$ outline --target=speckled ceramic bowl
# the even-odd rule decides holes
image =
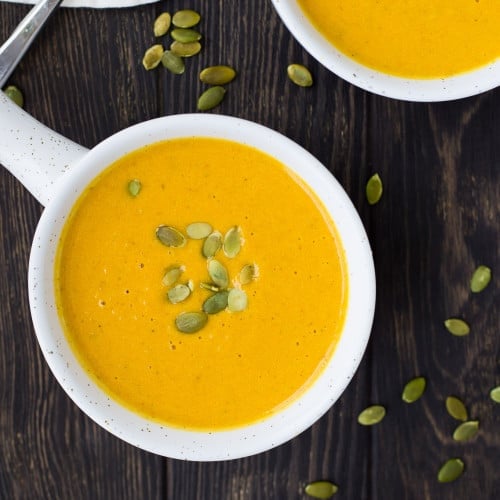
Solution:
[[[306,151],[285,137],[264,127],[241,119],[203,114],[170,116],[142,123],[120,132],[88,151],[47,129],[6,99],[0,91],[0,162],[9,168],[46,207],[38,225],[33,243],[29,269],[29,295],[33,321],[39,344],[54,375],[72,400],[94,421],[120,438],[143,449],[162,455],[182,459],[205,461],[237,458],[261,452],[287,441],[307,428],[325,413],[340,396],[358,367],[370,334],[375,302],[375,280],[373,262],[367,237],[356,211],[343,189],[328,171]],[[347,260],[349,279],[348,309],[343,333],[332,358],[324,371],[310,389],[299,399],[264,421],[229,431],[202,432],[173,428],[150,421],[121,406],[98,387],[82,368],[70,348],[61,327],[55,305],[54,282],[54,259],[63,224],[75,201],[92,179],[111,163],[128,152],[148,144],[166,139],[187,136],[203,136],[224,138],[253,146],[273,156],[293,170],[313,188],[335,221],[343,243]]]

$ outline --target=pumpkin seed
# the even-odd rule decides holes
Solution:
[[[456,318],[450,318],[443,323],[449,332],[456,336],[464,336],[470,333],[470,328],[468,324],[464,321],[460,319]]]
[[[225,235],[223,245],[223,250],[226,256],[230,258],[234,258],[240,251],[242,243],[241,230],[238,226],[233,226]]]
[[[183,74],[185,70],[185,64],[182,58],[175,54],[170,50],[166,50],[163,54],[161,60],[163,66],[173,74]]]
[[[205,326],[208,320],[207,314],[203,312],[183,312],[176,317],[175,322],[177,328],[180,332],[185,333],[194,333],[198,331]]]
[[[24,98],[22,93],[19,88],[13,85],[12,85],[5,87],[4,92],[8,98],[9,97],[15,104],[22,108],[24,104]]]
[[[189,224],[186,228],[186,231],[188,236],[193,239],[203,239],[209,236],[212,232],[212,226],[205,222],[197,222]]]
[[[491,270],[488,266],[480,265],[474,272],[471,279],[470,286],[472,292],[476,293],[480,292],[485,289],[488,285],[491,279]]]
[[[166,34],[170,28],[171,22],[171,16],[169,12],[164,12],[158,16],[154,22],[153,30],[155,37],[160,37]]]
[[[224,97],[226,90],[221,86],[213,86],[208,89],[201,94],[198,100],[197,107],[198,111],[206,111],[212,109],[217,106],[221,103]]]
[[[187,299],[191,293],[191,288],[186,284],[179,284],[171,288],[167,293],[168,299],[172,304],[176,304],[181,302]]]
[[[451,482],[455,480],[463,473],[464,469],[464,463],[461,459],[457,458],[453,458],[446,461],[441,467],[438,473],[438,482],[444,483]]]
[[[358,423],[366,426],[373,425],[378,423],[385,417],[386,411],[384,407],[380,405],[372,405],[363,410],[358,416]]]
[[[200,284],[200,288],[214,292],[218,292],[221,291],[221,287],[212,283],[201,282]]]
[[[446,400],[445,404],[448,412],[450,416],[457,420],[466,422],[468,418],[468,413],[466,408],[463,402],[458,398],[454,396],[449,396]]]
[[[453,439],[457,441],[465,441],[475,436],[478,431],[479,425],[479,421],[467,421],[459,425],[455,430],[453,434]]]
[[[142,62],[143,65],[146,70],[151,70],[157,67],[161,62],[164,51],[162,45],[156,44],[146,50]]]
[[[497,386],[490,391],[490,397],[494,402],[499,403],[500,403],[500,386]]]
[[[142,186],[141,182],[137,179],[132,179],[134,180],[129,181],[128,186],[127,186],[129,194],[134,197],[136,197],[139,193],[142,187]]]
[[[172,29],[171,34],[172,38],[177,41],[183,43],[188,43],[198,41],[201,39],[201,34],[197,31],[193,29],[189,28],[177,28],[173,30]]]
[[[214,231],[208,236],[204,242],[202,249],[202,253],[205,258],[210,258],[214,257],[217,252],[219,251],[222,246],[222,235],[219,231]]]
[[[157,228],[156,233],[157,238],[165,245],[171,247],[182,247],[186,244],[186,239],[182,233],[174,227],[162,225]]]
[[[306,485],[304,490],[306,494],[314,498],[321,499],[328,499],[332,497],[338,490],[338,486],[333,483],[329,481],[316,481]]]
[[[236,76],[236,71],[232,68],[228,66],[222,65],[218,65],[205,68],[200,73],[199,77],[202,82],[211,85],[224,85],[231,82]]]
[[[241,270],[239,274],[239,282],[241,285],[245,285],[249,283],[257,278],[259,274],[259,269],[257,264],[246,264]]]
[[[184,266],[172,265],[167,268],[163,277],[162,282],[163,285],[168,287],[173,285],[177,282],[184,270]]]
[[[215,314],[222,311],[227,307],[228,303],[228,297],[229,293],[227,290],[223,290],[216,293],[205,300],[202,307],[204,312],[208,314]]]
[[[199,53],[201,49],[201,44],[197,41],[192,42],[184,43],[178,41],[174,41],[170,46],[171,52],[180,57],[184,57],[184,58],[193,56]]]
[[[376,174],[372,175],[368,181],[366,187],[366,195],[368,203],[372,205],[376,204],[380,199],[382,195],[383,191],[383,185],[380,177],[377,172]]]
[[[416,377],[408,382],[405,386],[402,393],[402,400],[408,403],[412,403],[418,400],[423,394],[425,390],[426,384],[426,379],[423,377]]]
[[[210,259],[207,266],[209,275],[212,280],[214,284],[219,286],[222,288],[227,288],[229,281],[229,277],[227,269],[218,261],[214,259]]]
[[[173,16],[172,21],[175,27],[184,28],[190,28],[194,26],[199,23],[201,17],[200,14],[193,10],[189,9],[185,9],[177,11]]]
[[[234,288],[229,291],[228,300],[228,309],[232,312],[240,312],[246,309],[248,302],[247,296],[244,290]]]
[[[304,87],[310,87],[313,83],[313,79],[309,69],[304,66],[300,64],[290,64],[287,68],[287,72],[288,76],[292,82],[299,86]]]

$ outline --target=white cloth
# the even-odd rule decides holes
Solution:
[[[99,9],[106,8],[112,8],[129,7],[156,2],[157,0],[65,0],[62,4],[63,7],[86,7]],[[0,0],[2,1],[6,1],[14,3],[35,4],[37,0]]]

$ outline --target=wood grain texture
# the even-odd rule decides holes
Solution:
[[[187,62],[185,75],[172,75],[161,68],[147,73],[140,64],[144,50],[155,42],[150,26],[158,13],[188,6],[180,0],[122,10],[63,9],[56,14],[10,79],[25,92],[27,111],[59,132],[89,148],[127,125],[167,114],[196,112],[196,100],[205,87],[198,79],[199,69],[212,64],[230,64],[239,71],[220,107],[212,111],[257,121],[287,135],[316,156],[342,183],[360,214],[372,244],[378,281],[376,314],[371,341],[354,379],[336,405],[312,427],[288,443],[270,451],[245,459],[215,463],[191,463],[154,456],[119,441],[86,418],[60,389],[46,365],[37,346],[29,314],[26,280],[30,243],[42,207],[4,170],[0,170],[0,301],[0,499],[99,499],[240,500],[305,499],[304,487],[309,481],[328,478],[339,485],[338,499],[460,499],[494,499],[500,488],[498,469],[500,458],[500,408],[488,399],[489,388],[500,383],[499,297],[500,133],[500,89],[452,103],[421,104],[400,102],[372,95],[350,85],[325,70],[293,40],[268,1],[191,0],[189,6],[202,12],[203,51]],[[464,399],[472,417],[480,420],[480,433],[468,443],[455,443],[451,436],[456,423],[447,414],[443,402],[449,394]],[[466,464],[466,474],[455,483],[442,485],[435,479],[441,463],[451,456],[461,456]],[[0,38],[5,39],[28,9],[24,6],[0,3]],[[293,61],[309,66],[316,82],[310,90],[296,87],[286,78],[286,66]],[[373,402],[384,404],[389,412],[380,425],[367,429],[356,424],[357,413]],[[416,375],[425,375],[429,384],[422,399],[410,405],[401,402],[403,384]],[[492,267],[494,279],[486,291],[474,296],[467,287],[472,272],[479,263]],[[385,184],[381,203],[370,208],[365,200],[364,189],[367,179],[377,171]],[[473,327],[470,336],[453,338],[444,328],[443,321],[450,316],[464,317]]]

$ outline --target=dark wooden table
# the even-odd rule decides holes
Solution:
[[[201,87],[197,73],[205,66],[222,62],[234,66],[240,74],[215,112],[246,118],[271,127],[301,144],[327,166],[344,187],[358,209],[370,237],[378,279],[378,299],[371,341],[356,376],[337,404],[308,431],[276,449],[245,459],[216,463],[191,463],[159,457],[131,447],[98,427],[69,400],[51,374],[38,348],[29,314],[26,279],[30,244],[42,207],[5,169],[0,169],[0,499],[252,499],[305,499],[304,486],[310,481],[327,478],[339,485],[338,499],[465,499],[496,499],[500,491],[500,406],[489,400],[489,390],[500,383],[499,289],[500,127],[500,89],[460,101],[431,104],[407,103],[376,96],[355,88],[324,69],[295,42],[274,11],[269,0],[172,1],[124,10],[63,9],[59,10],[9,80],[25,92],[25,109],[40,121],[88,148],[128,125],[159,116],[195,111]],[[146,72],[141,65],[143,50],[154,43],[151,26],[158,13],[190,6],[202,12],[203,51],[189,62],[184,76],[175,76],[164,70]],[[446,412],[444,402],[448,395],[457,395],[466,402],[471,417],[481,421],[478,435],[467,443],[455,443],[451,435],[457,423]],[[4,41],[28,10],[28,6],[0,3],[0,40]],[[461,457],[467,466],[464,475],[454,483],[439,484],[436,477],[440,465],[449,457]],[[306,64],[316,77],[312,89],[297,88],[286,77],[286,66],[293,61]],[[422,399],[411,405],[401,402],[402,386],[415,375],[425,376],[429,385]],[[362,427],[355,421],[360,410],[374,402],[387,406],[387,417],[376,427]],[[493,268],[493,283],[480,295],[469,292],[470,273],[481,263]],[[385,190],[380,204],[370,207],[364,198],[365,181],[377,171],[383,180]],[[443,321],[450,316],[464,317],[473,327],[468,337],[454,337],[443,328]]]

